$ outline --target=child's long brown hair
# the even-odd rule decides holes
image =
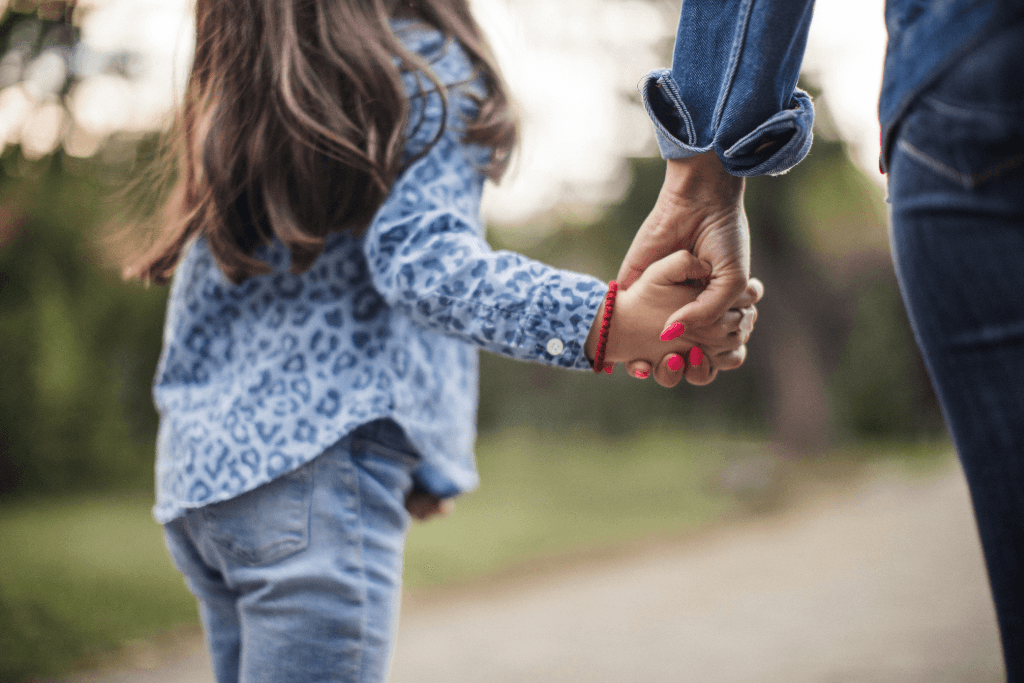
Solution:
[[[444,97],[445,89],[424,61],[404,48],[388,25],[398,3],[394,0],[196,0],[196,49],[184,99],[170,136],[177,172],[160,216],[159,239],[125,274],[161,284],[168,282],[185,246],[196,236],[204,236],[223,273],[236,284],[270,269],[252,254],[255,247],[275,236],[291,249],[293,271],[302,272],[315,261],[331,231],[363,230],[403,168],[404,135],[410,110],[401,79],[402,70],[421,70]],[[465,0],[416,0],[411,12],[463,45],[488,88],[466,138],[495,149],[487,174],[499,177],[516,139],[516,125],[505,90],[487,46]]]

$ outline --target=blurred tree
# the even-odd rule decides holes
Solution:
[[[775,178],[755,178],[748,182],[747,207],[752,229],[752,269],[765,283],[768,294],[761,305],[757,331],[767,345],[772,391],[768,404],[774,439],[790,452],[815,453],[838,437],[910,437],[943,429],[936,402],[912,337],[889,256],[883,192],[855,167],[843,142],[820,133],[808,158],[789,173]],[[829,131],[828,111],[818,104],[819,129]]]
[[[159,348],[164,291],[142,292],[119,282],[114,274],[102,268],[97,229],[119,207],[104,202],[132,168],[133,154],[121,166],[69,157],[59,148],[67,116],[59,114],[47,142],[31,126],[54,109],[65,112],[65,100],[76,78],[74,55],[80,50],[72,3],[55,0],[11,2],[0,18],[0,145],[7,145],[0,155],[0,402],[0,494],[105,487],[140,486],[151,481],[152,440],[156,422],[148,389]]]
[[[63,154],[28,163],[16,148],[4,154],[0,180],[0,324],[0,493],[141,485],[151,480],[152,442],[156,421],[148,390],[159,349],[165,291],[145,291],[120,283],[116,274],[98,267],[99,251],[95,238],[103,213],[102,199],[111,189],[96,180],[93,168],[81,168],[80,175],[66,171]]]

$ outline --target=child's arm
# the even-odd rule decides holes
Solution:
[[[417,324],[504,356],[585,371],[591,367],[582,349],[592,321],[607,291],[606,283],[594,277],[552,267],[509,251],[494,251],[485,240],[479,212],[486,150],[463,141],[466,121],[476,106],[468,89],[454,86],[449,92],[446,127],[441,138],[400,176],[364,235],[363,249],[375,291],[393,308]],[[436,93],[429,92],[419,97],[427,102],[414,107],[426,123],[416,128],[410,146],[415,149],[434,138],[441,108]],[[464,60],[464,73],[454,68],[445,81],[472,80],[473,72],[468,60]],[[446,57],[432,61],[436,71],[445,65],[443,59],[458,56],[458,43],[448,42]]]
[[[463,145],[451,130],[398,180],[385,204],[366,233],[364,249],[375,289],[389,305],[417,324],[504,356],[578,370],[590,370],[590,363],[582,351],[593,320],[607,290],[606,283],[594,277],[555,268],[513,252],[493,250],[484,239],[478,213],[482,179],[476,169],[464,156]]]
[[[606,283],[593,277],[555,268],[508,251],[493,251],[484,239],[479,213],[486,150],[464,142],[465,121],[474,112],[475,100],[467,87],[453,87],[450,91],[444,134],[400,176],[364,236],[364,250],[374,287],[388,304],[419,325],[510,357],[580,370],[591,370],[590,355],[583,350],[607,289]],[[657,344],[661,324],[669,314],[694,298],[694,290],[672,286],[676,281],[709,275],[688,255],[669,257],[644,280],[644,287],[624,293],[613,322],[613,338],[606,359],[611,362],[661,357],[663,348],[674,349],[682,345]],[[411,99],[426,125],[415,127],[411,148],[432,140],[442,111],[436,93],[426,92]],[[448,42],[444,56],[431,62],[439,70],[450,57],[455,67],[448,82],[473,79],[468,60],[460,67],[458,44]],[[636,349],[644,355],[626,355]],[[667,303],[654,303],[662,295]]]
[[[468,341],[483,349],[513,358],[580,370],[591,370],[607,284],[593,277],[555,268],[509,251],[493,251],[484,239],[477,214],[482,181],[476,168],[463,156],[468,149],[451,129],[401,177],[367,232],[364,249],[376,290],[391,305],[422,326]],[[684,353],[693,345],[682,340],[658,341],[666,317],[697,297],[698,281],[710,275],[710,269],[684,250],[653,264],[634,285],[618,294],[605,359],[608,364],[642,359],[654,362],[671,352]]]

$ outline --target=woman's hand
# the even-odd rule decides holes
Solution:
[[[695,299],[667,314],[661,332],[677,331],[676,322],[685,328],[690,348],[696,346],[707,359],[689,358],[689,350],[681,367],[678,360],[665,356],[655,370],[655,379],[665,386],[674,386],[684,375],[691,384],[706,384],[713,380],[718,370],[738,368],[746,357],[745,338],[739,331],[752,328],[756,313],[754,304],[763,294],[763,287],[757,280],[749,280],[749,232],[743,205],[744,179],[728,175],[713,151],[685,159],[668,161],[665,179],[654,208],[639,230],[621,266],[618,279],[620,287],[628,290],[651,264],[678,250],[688,250],[699,260],[711,266],[707,285]],[[643,376],[645,365],[631,362],[628,367],[634,376]],[[651,364],[647,361],[646,372],[650,374]]]

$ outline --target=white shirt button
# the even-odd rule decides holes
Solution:
[[[550,355],[555,356],[562,354],[564,347],[564,343],[559,338],[552,338],[547,342],[546,349]]]

